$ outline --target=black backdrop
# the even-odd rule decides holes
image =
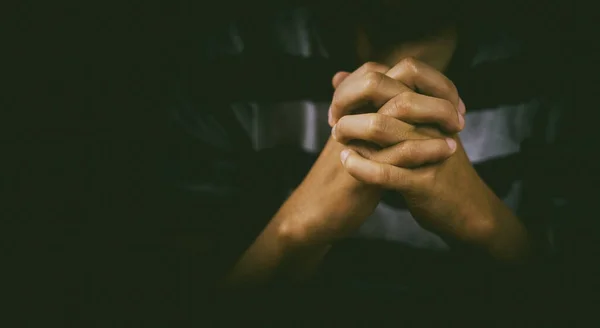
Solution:
[[[229,1],[212,3],[124,4],[21,4],[9,9],[6,48],[9,54],[4,77],[8,83],[3,96],[1,128],[3,154],[0,166],[2,170],[1,242],[4,297],[10,305],[6,312],[20,322],[67,322],[75,326],[94,326],[141,321],[151,326],[169,322],[184,324],[205,318],[202,314],[213,298],[202,282],[202,264],[175,239],[169,220],[169,204],[156,174],[169,142],[163,132],[173,78],[194,75],[202,95],[223,95],[228,82],[225,77],[242,67],[264,67],[261,77],[265,79],[276,74],[287,81],[298,81],[300,69],[281,72],[276,65],[267,68],[262,57],[231,58],[218,63],[195,60],[201,42],[223,18],[241,14],[260,31],[261,18],[282,3]],[[567,93],[574,107],[563,126],[561,147],[551,158],[556,164],[555,181],[574,193],[577,201],[569,210],[570,217],[560,237],[564,248],[558,259],[539,271],[544,273],[539,289],[533,289],[534,303],[547,305],[549,300],[578,299],[584,307],[593,304],[598,233],[595,206],[596,172],[597,116],[593,65],[597,46],[582,6],[568,1],[463,2],[462,14],[483,25],[499,24],[512,34],[526,40],[536,54],[536,77],[547,82],[549,92]],[[269,85],[257,83],[240,96],[268,94]],[[327,76],[338,68],[324,61],[312,76]],[[297,68],[308,64],[296,58],[274,58]],[[265,294],[287,302],[295,302],[288,292]],[[331,88],[325,84],[312,86],[326,96]],[[262,297],[257,294],[241,299],[246,305]],[[232,300],[221,295],[221,305]],[[520,71],[513,74],[518,86]],[[245,90],[241,84],[233,90]]]

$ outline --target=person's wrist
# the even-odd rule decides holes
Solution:
[[[482,181],[478,181],[479,188],[472,188],[472,190],[479,189],[473,195],[467,206],[461,206],[462,211],[461,215],[464,222],[464,238],[468,242],[477,245],[482,248],[489,248],[494,236],[496,236],[499,226],[498,219],[494,209],[497,198]]]

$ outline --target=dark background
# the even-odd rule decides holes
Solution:
[[[311,80],[339,69],[328,62],[318,63],[322,69],[298,75],[302,70],[285,70],[259,56],[215,62],[197,60],[200,46],[224,17],[242,16],[260,32],[262,17],[285,4],[272,1],[227,1],[211,3],[125,4],[100,3],[92,5],[47,3],[14,5],[10,7],[3,52],[9,53],[2,75],[6,82],[1,103],[1,167],[0,250],[2,255],[1,296],[10,307],[2,309],[18,322],[65,322],[74,326],[106,326],[114,323],[141,322],[151,326],[167,323],[193,324],[219,314],[234,320],[250,317],[268,319],[271,309],[278,309],[275,318],[312,318],[324,313],[335,317],[372,310],[383,318],[398,309],[394,302],[405,302],[402,313],[410,318],[433,310],[426,300],[405,300],[378,298],[371,295],[345,295],[342,291],[323,293],[315,301],[313,289],[264,291],[243,296],[214,293],[202,279],[203,267],[193,252],[179,239],[177,222],[170,221],[171,204],[158,174],[169,144],[165,123],[174,78],[195,75],[201,95],[223,96],[224,100],[249,94],[268,95],[273,87],[268,78],[276,75],[288,81]],[[565,93],[573,108],[563,123],[561,146],[548,156],[556,168],[544,183],[561,184],[575,200],[565,212],[568,219],[560,231],[561,252],[551,263],[540,264],[526,279],[533,282],[522,298],[511,294],[508,307],[496,306],[479,313],[481,317],[509,316],[527,312],[535,318],[550,318],[556,315],[577,319],[596,303],[598,232],[596,159],[598,110],[596,101],[595,66],[598,48],[590,11],[579,3],[567,1],[528,1],[463,2],[463,14],[483,25],[499,26],[527,43],[538,57],[525,61],[504,83],[518,84],[520,80],[542,81],[549,92]],[[233,74],[249,74],[264,82],[247,86],[225,78]],[[326,78],[323,85],[311,85],[320,93],[332,92]],[[301,59],[278,59],[296,63],[288,67],[303,67]],[[214,301],[219,306],[217,311],[206,311]],[[355,311],[336,311],[347,306]],[[240,91],[232,95],[225,87]],[[240,306],[251,308],[239,313]],[[459,310],[453,318],[461,318]]]

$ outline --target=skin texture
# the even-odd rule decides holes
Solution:
[[[529,248],[527,234],[522,224],[480,179],[465,153],[457,133],[464,127],[465,104],[461,100],[453,83],[440,72],[450,60],[456,42],[449,42],[445,36],[440,36],[442,47],[428,39],[421,43],[413,43],[413,48],[403,45],[383,57],[396,64],[391,66],[372,62],[366,63],[353,72],[339,72],[331,79],[335,90],[329,115],[333,135],[306,177],[242,257],[226,279],[228,285],[248,285],[264,283],[276,277],[299,279],[309,275],[336,241],[355,232],[376,207],[384,190],[395,190],[403,195],[410,211],[420,224],[445,237],[459,240],[482,250],[495,259],[510,262],[519,262],[528,256]],[[405,55],[416,53],[425,58],[431,58],[430,51],[438,53],[438,57],[429,64]]]

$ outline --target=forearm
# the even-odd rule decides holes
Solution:
[[[381,189],[357,181],[344,170],[340,160],[340,152],[344,147],[331,138],[308,174],[237,263],[225,281],[231,285],[252,285],[269,282],[275,279],[296,280],[305,278],[314,272],[329,249],[332,242],[353,233],[373,211],[381,199]]]
[[[484,196],[482,209],[477,214],[483,223],[476,235],[476,242],[493,258],[500,261],[510,263],[520,263],[526,261],[531,255],[531,248],[529,235],[525,227],[518,217],[513,214],[512,210],[505,205],[503,201],[496,196],[486,185],[485,192],[481,194]]]
[[[304,243],[301,229],[294,222],[298,222],[297,217],[303,213],[296,210],[288,200],[254,242],[246,251],[239,260],[226,278],[226,284],[230,286],[251,286],[266,283],[275,279],[300,280],[313,273],[330,247],[328,244],[315,244],[311,245]]]
[[[494,198],[493,205],[493,214],[496,222],[494,232],[491,236],[487,249],[492,256],[500,260],[511,262],[522,262],[527,260],[531,255],[531,247],[529,235],[524,225],[501,200],[494,195],[491,196]]]

